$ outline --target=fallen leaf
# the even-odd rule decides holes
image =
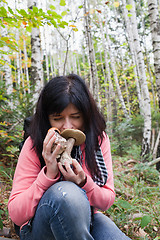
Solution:
[[[158,232],[158,228],[155,226],[154,225],[153,230],[156,232]]]

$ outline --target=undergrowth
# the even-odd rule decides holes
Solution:
[[[160,218],[159,214],[160,210],[160,194],[159,173],[154,167],[150,167],[145,164],[140,163],[138,160],[133,159],[129,156],[125,157],[113,156],[113,161],[115,184],[116,199],[112,207],[106,212],[120,228],[127,233],[128,237],[129,235],[131,239],[146,239],[144,240],[152,239],[156,240],[160,239]]]

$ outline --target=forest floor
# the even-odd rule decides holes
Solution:
[[[152,183],[146,182],[141,175],[144,175],[144,170],[140,168],[137,172],[133,170],[137,161],[129,157],[124,158],[113,156],[113,167],[114,171],[115,181],[116,200],[114,204],[106,213],[131,239],[147,239],[156,240],[160,239],[159,215],[160,197],[158,192],[159,187],[156,182]],[[12,182],[11,176],[13,176],[14,167],[7,163],[7,157],[3,157],[0,161],[0,215],[1,225],[3,222],[3,226],[11,230],[9,237],[13,239],[19,239],[16,235],[14,229],[13,223],[8,215],[7,206],[8,199],[10,194]],[[142,217],[146,215],[145,221],[142,222]],[[155,203],[159,204],[157,207]]]

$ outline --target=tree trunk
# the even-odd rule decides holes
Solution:
[[[148,0],[148,7],[150,24],[152,40],[153,51],[154,61],[155,74],[156,80],[157,91],[158,97],[158,101],[159,109],[160,111],[160,22],[158,8],[158,4],[160,9],[160,1],[157,2],[157,0]],[[159,172],[160,170],[160,163],[159,161],[156,165],[156,168]],[[159,144],[157,153],[157,157],[159,157],[160,155],[160,144]]]
[[[134,70],[135,80],[136,81],[137,95],[139,102],[140,113],[143,115],[143,113],[144,101],[141,93],[139,81],[138,76],[139,70],[138,72],[138,67],[136,55],[136,52],[134,48],[134,43],[132,29],[129,23],[130,22],[129,20],[128,13],[126,7],[126,0],[122,0],[122,5],[123,5],[122,9],[125,23],[127,34],[128,42],[130,50],[132,61],[133,65],[135,66],[133,70]]]
[[[7,91],[8,96],[9,95],[12,94],[13,90],[13,85],[11,71],[11,66],[10,68],[11,62],[8,54],[9,52],[9,48],[8,46],[4,46],[3,49],[3,51],[7,54],[3,54],[3,59],[5,63],[4,66],[4,78]],[[2,26],[1,31],[1,36],[3,37],[7,37],[8,35],[7,27],[3,28]],[[13,107],[12,103],[10,100],[9,104],[11,108]]]
[[[151,32],[152,39],[153,51],[154,60],[155,74],[156,80],[157,90],[159,105],[159,110],[160,108],[160,21],[158,9],[157,0],[148,0],[148,6],[149,16]]]
[[[33,88],[33,104],[34,106],[37,101],[38,97],[43,86],[43,75],[42,62],[41,45],[40,34],[40,30],[37,28],[32,28],[31,37],[31,53],[32,51],[31,60],[31,74],[30,78],[31,80],[31,84]],[[31,9],[32,9],[33,6],[37,6],[37,2],[34,0],[28,0],[28,8]]]
[[[90,22],[89,9],[87,9],[87,2],[88,1],[84,0],[84,14],[86,34],[87,45],[89,53],[89,59],[91,70],[92,77],[91,77],[93,80],[93,93],[98,103],[99,108],[101,108],[101,106],[99,94],[99,84],[97,70],[95,59],[94,46],[93,48],[92,36],[90,27]],[[89,1],[88,4],[89,6]]]
[[[49,72],[49,63],[48,58],[49,60],[48,52],[48,48],[49,44],[47,44],[48,40],[47,41],[47,37],[49,37],[49,33],[48,35],[49,30],[47,25],[45,25],[43,29],[44,39],[44,49],[43,54],[45,59],[46,73],[46,81],[49,81],[50,77]]]
[[[27,55],[26,42],[24,37],[23,42],[24,55],[25,63],[25,73],[27,85],[27,90],[29,94],[30,92],[30,85],[29,78],[28,67],[27,62],[28,64],[28,56]]]
[[[17,81],[19,86],[18,87],[20,88],[21,79],[20,70],[20,58],[19,54],[20,56],[19,51],[20,51],[19,46],[18,48],[16,54],[16,59],[17,65],[16,69],[17,67]],[[17,29],[15,29],[16,33],[16,39],[17,45],[18,47],[19,45],[19,30]]]
[[[145,67],[144,60],[140,44],[137,26],[136,13],[135,3],[134,0],[130,0],[130,4],[132,5],[131,14],[132,14],[131,18],[132,28],[134,43],[134,48],[136,52],[137,58],[137,62],[139,67],[140,75],[140,81],[143,99],[144,99],[144,110],[143,108],[144,126],[143,136],[142,147],[142,152],[141,154],[143,159],[145,159],[149,153],[150,151],[151,130],[151,113],[150,98],[147,84],[147,80],[145,71]]]

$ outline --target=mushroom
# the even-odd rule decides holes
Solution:
[[[70,165],[71,164],[72,164],[71,152],[73,147],[74,146],[78,146],[85,142],[86,137],[84,133],[82,131],[75,129],[65,129],[65,130],[61,132],[61,136],[67,140],[67,144],[66,148],[61,155],[60,159],[60,163],[61,162],[63,166],[65,162],[68,161]]]
[[[53,127],[49,129],[49,132],[52,128],[55,132],[55,136],[56,138],[51,150],[53,152],[57,145],[58,143],[60,146],[60,148],[59,153],[57,157],[57,159],[60,158],[60,154],[62,154],[62,152],[66,149],[67,145],[67,140],[60,135],[60,132],[57,128]]]

